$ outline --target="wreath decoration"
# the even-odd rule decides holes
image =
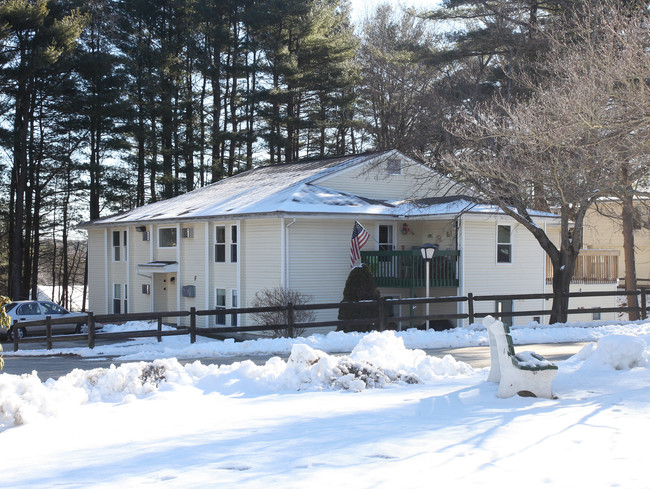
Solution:
[[[401,227],[401,233],[404,235],[406,235],[410,233],[410,229],[407,223],[403,223],[403,224]]]

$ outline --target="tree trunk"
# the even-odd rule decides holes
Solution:
[[[560,251],[561,260],[557,263],[553,263],[553,300],[549,324],[562,323],[566,323],[568,318],[569,300],[570,286],[574,271],[577,255],[574,257],[572,253],[565,251]]]
[[[625,270],[625,289],[629,291],[637,290],[637,285],[635,261],[634,222],[633,196],[630,194],[623,197],[622,202],[622,214],[624,258]],[[627,298],[627,306],[634,308],[638,307],[638,299],[636,295],[629,295]],[[628,317],[631,322],[640,319],[638,310],[628,311]]]

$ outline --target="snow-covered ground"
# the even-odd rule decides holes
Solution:
[[[141,340],[95,349],[57,350],[97,357],[112,355],[135,360],[115,369],[76,370],[57,380],[40,381],[37,376],[0,374],[0,445],[3,449],[0,487],[23,488],[77,487],[252,488],[420,488],[452,483],[454,487],[649,488],[647,445],[650,435],[650,323],[590,324],[513,329],[515,344],[572,341],[593,341],[577,355],[560,363],[553,389],[558,399],[496,398],[497,385],[486,381],[488,369],[475,369],[448,356],[436,359],[419,348],[487,345],[487,334],[480,326],[443,332],[419,331],[354,334],[333,333],[296,340],[260,340],[240,343],[203,340],[192,346],[185,337]],[[263,366],[247,361],[230,365],[180,364],[177,357],[291,353],[287,361],[274,357]],[[342,356],[331,356],[328,352],[350,352]]]

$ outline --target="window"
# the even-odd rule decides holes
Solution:
[[[113,284],[113,314],[121,314],[121,284]]]
[[[150,241],[150,233],[149,231],[146,231],[142,232],[142,241]]]
[[[158,238],[159,238],[158,246],[162,248],[171,248],[176,247],[177,243],[177,232],[176,228],[159,228],[159,234]]]
[[[44,315],[59,315],[68,314],[68,312],[60,306],[56,304],[48,302],[42,302],[40,305]]]
[[[231,241],[230,250],[231,254],[230,255],[230,259],[232,263],[236,263],[238,259],[237,236],[237,226],[233,224],[230,228],[231,232]]]
[[[226,310],[226,290],[217,288],[216,291],[216,297],[215,310]],[[216,325],[226,325],[226,315],[219,312],[216,316]]]
[[[151,291],[150,286],[150,284],[142,284],[142,294],[149,295],[150,295]]]
[[[238,292],[236,289],[232,289],[231,292],[231,307],[234,308],[240,307],[238,305]],[[238,326],[238,314],[232,314],[231,317],[231,326]]]
[[[513,312],[513,300],[497,300],[495,304],[496,311],[497,315],[497,319],[499,319],[506,326],[510,327],[513,323],[513,316],[500,316],[499,313],[509,313]]]
[[[113,256],[113,261],[118,262],[121,260],[120,232],[118,231],[113,231],[112,234]]]
[[[396,158],[394,159],[389,159],[387,162],[387,173],[391,175],[400,175],[401,173],[401,167],[402,167],[401,163],[402,163],[400,159]]]
[[[182,228],[181,233],[183,238],[193,238],[194,236],[194,228],[189,227],[187,228]]]
[[[379,250],[394,250],[393,231],[393,225],[379,225],[379,240],[378,238],[379,245]]]
[[[124,284],[124,293],[123,306],[123,310],[124,314],[127,314],[128,313],[127,300],[128,296],[127,292],[127,284]]]
[[[33,316],[40,315],[41,313],[40,309],[38,304],[34,302],[28,302],[18,307],[16,311],[17,315],[22,316]]]
[[[497,225],[497,263],[512,263],[512,253],[511,230],[511,226],[507,225]]]
[[[601,312],[597,311],[599,312],[593,312],[592,315],[592,320],[601,320]]]
[[[226,230],[225,226],[216,226],[215,251],[215,262],[221,263],[225,263],[226,247]]]

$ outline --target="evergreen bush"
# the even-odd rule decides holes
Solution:
[[[375,320],[375,324],[378,317],[378,310],[376,304],[360,305],[345,304],[349,302],[371,301],[375,301],[379,299],[380,295],[375,283],[374,278],[370,269],[365,263],[360,266],[352,269],[347,279],[343,293],[343,300],[339,309],[338,320],[363,319],[369,318]],[[350,332],[350,331],[367,332],[373,330],[373,324],[361,325],[343,326],[338,328],[339,331]]]

